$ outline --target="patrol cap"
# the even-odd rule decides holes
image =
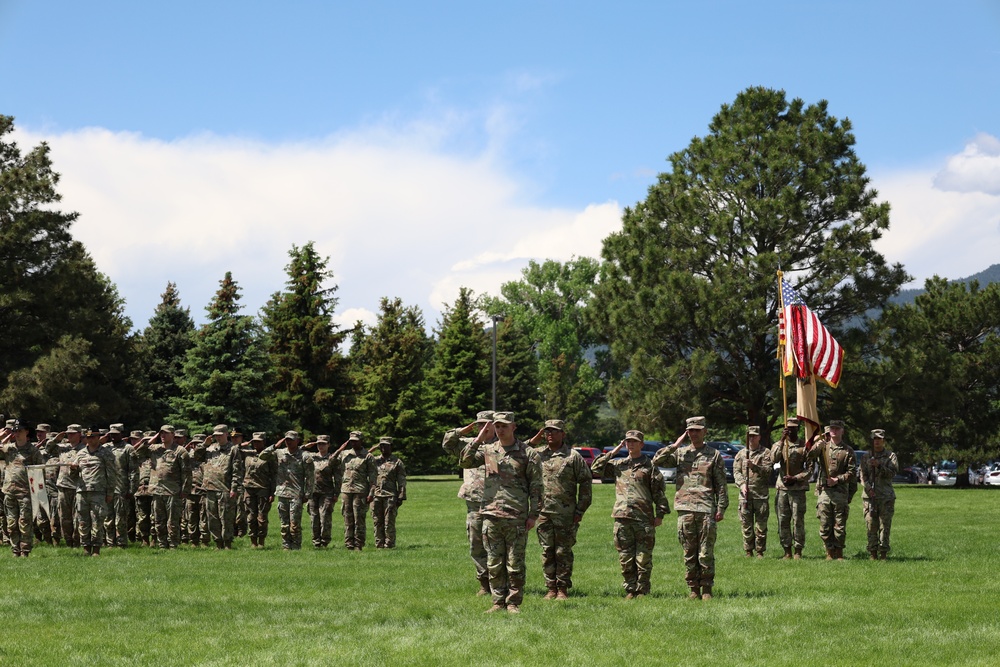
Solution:
[[[842,428],[840,429],[846,428],[846,423],[842,420],[837,419],[829,421],[829,426],[832,428]]]
[[[225,424],[220,424],[213,427],[213,435],[229,435],[229,427]]]
[[[186,429],[175,429],[174,434],[179,437],[186,437],[187,433]]]
[[[545,420],[545,429],[551,429],[561,431],[565,431],[565,424],[564,420],[555,419]]]
[[[146,431],[141,435],[144,437],[151,437],[155,435],[156,435],[157,431]]]
[[[130,432],[130,437],[138,438],[142,438],[144,433],[140,430],[134,430]]]
[[[67,426],[66,431],[67,434],[72,433],[81,433],[82,429],[82,426],[74,423]]]
[[[50,432],[51,428],[49,424],[43,423],[41,423],[36,426],[35,430],[37,431]]]
[[[285,439],[296,440],[300,439],[300,435],[297,431],[293,430],[288,430],[284,435]]]
[[[124,430],[124,425],[120,423],[111,424],[109,428],[109,434],[121,434]]]
[[[628,430],[625,435],[625,440],[635,440],[640,442],[644,442],[644,435],[642,431],[636,430]]]
[[[380,438],[379,442],[379,446],[386,445],[393,446],[393,438],[391,437],[385,436]]]
[[[515,414],[512,412],[494,412],[493,419],[494,423],[511,424],[515,422]]]
[[[702,430],[706,428],[706,420],[704,416],[694,416],[696,417],[691,417],[686,420],[686,430]]]
[[[477,412],[477,416],[476,423],[486,423],[493,420],[494,414],[493,410],[488,410],[484,411]]]
[[[192,440],[200,441],[204,441],[207,437],[206,434],[202,433],[197,433],[192,436]]]
[[[47,432],[46,435],[46,439],[50,441],[55,440],[58,434],[54,432]]]
[[[328,435],[318,435],[315,440],[319,443],[324,443],[329,444],[330,442],[330,436]]]
[[[360,431],[350,431],[349,441],[357,441],[359,442],[363,440],[363,433]]]
[[[790,428],[791,427],[796,427],[796,429],[799,425],[799,420],[796,418],[789,418],[786,422],[785,426]]]
[[[264,442],[266,436],[266,432],[254,432],[251,439],[251,442],[257,441],[258,442]]]
[[[757,425],[749,425],[747,428],[747,435],[749,436],[753,435],[758,436],[760,435],[760,427]]]
[[[876,438],[883,439],[885,438],[885,429],[873,429],[871,432],[871,438],[874,439]]]
[[[172,434],[176,431],[173,425],[165,424],[160,427],[159,432],[168,432]]]

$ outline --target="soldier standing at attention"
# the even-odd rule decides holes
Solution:
[[[213,428],[213,442],[209,445],[207,440],[196,445],[194,452],[194,459],[202,464],[202,487],[209,534],[214,541],[217,549],[231,549],[235,522],[235,505],[242,496],[242,483],[243,479],[242,460],[237,449],[229,439],[228,425],[220,424]]]
[[[393,442],[392,437],[381,437],[379,445],[381,455],[374,460],[376,471],[376,482],[373,492],[372,510],[376,548],[394,548],[396,543],[396,529],[395,524],[398,509],[406,499],[406,477],[405,468],[402,461],[392,454]]]
[[[129,444],[133,447],[132,456],[132,473],[129,480],[129,494],[130,502],[128,503],[127,528],[128,541],[134,544],[137,540],[137,525],[136,504],[135,495],[138,491],[139,479],[140,475],[139,464],[134,454],[134,446],[141,440],[143,433],[139,430],[132,430],[129,435]]]
[[[174,426],[164,424],[154,436],[141,440],[134,450],[138,461],[149,460],[150,464],[149,489],[152,511],[153,529],[158,549],[176,549],[180,543],[180,522],[182,506],[190,487],[189,467],[187,450],[178,447],[174,439]]]
[[[33,515],[27,469],[27,465],[42,465],[44,461],[40,452],[36,446],[28,441],[29,426],[22,420],[18,419],[13,422],[10,436],[13,439],[0,446],[0,458],[6,462],[5,475],[3,488],[8,537],[14,556],[28,557],[33,546]]]
[[[898,470],[898,461],[895,453],[885,448],[885,430],[875,428],[871,431],[872,451],[863,453],[860,466],[860,475],[862,487],[864,512],[867,530],[867,549],[871,560],[886,560],[890,547],[890,536],[892,520],[894,513],[895,494],[892,481]]]
[[[141,456],[138,448],[144,439],[151,439],[156,433],[152,431],[147,431],[142,433],[140,438],[133,445],[139,470],[138,484],[135,495],[136,519],[136,541],[141,543],[145,546],[151,546],[155,541],[152,530],[152,495],[150,487],[150,483],[152,468],[152,460],[147,456]]]
[[[717,523],[722,521],[729,502],[723,460],[718,451],[705,445],[706,421],[703,416],[687,418],[685,432],[672,444],[660,450],[652,459],[655,466],[674,464],[676,469],[674,508],[678,516],[678,536],[683,552],[690,599],[711,600],[714,583],[715,569],[714,549],[717,533]],[[692,444],[685,446],[681,445],[686,436]]]
[[[366,543],[366,520],[368,504],[372,502],[377,473],[373,458],[363,446],[363,434],[359,431],[352,431],[348,440],[339,448],[335,459],[336,473],[341,479],[342,512],[344,519],[345,531],[344,544],[347,549],[361,551]]]
[[[34,517],[34,529],[36,539],[54,545],[53,537],[54,527],[48,505]],[[58,456],[58,451],[50,451],[49,444],[54,444],[53,440],[58,434],[53,433],[49,424],[41,423],[36,426],[36,446],[47,464],[49,458]],[[51,499],[56,495],[56,487],[57,469],[53,468],[42,470],[47,497]]]
[[[775,507],[779,528],[779,538],[784,551],[783,559],[792,559],[794,550],[794,560],[800,560],[805,541],[805,530],[804,523],[806,508],[806,492],[809,488],[811,465],[807,458],[807,451],[803,443],[799,441],[798,433],[799,423],[796,418],[791,418],[786,421],[781,440],[773,445],[771,452],[772,459],[778,466]]]
[[[842,442],[844,430],[844,421],[832,420],[829,425],[829,440],[822,439],[812,448],[808,455],[810,460],[820,459],[819,474],[816,491],[818,496],[817,509],[820,537],[826,547],[826,560],[843,560],[850,500],[852,495],[851,483],[856,481],[856,457],[853,449]]]
[[[313,492],[315,476],[312,463],[299,446],[301,436],[295,431],[288,431],[283,439],[274,445],[263,449],[258,456],[262,461],[273,460],[276,464],[276,479],[275,496],[278,500],[278,509],[281,526],[282,546],[283,550],[301,550],[302,534],[301,522],[303,506]]]
[[[465,501],[467,509],[466,525],[470,548],[470,556],[474,564],[480,588],[476,595],[490,595],[486,548],[483,543],[482,518],[480,514],[484,487],[485,467],[463,469],[463,483],[457,496]],[[443,449],[458,461],[464,448],[472,441],[473,437],[462,437],[477,432],[492,421],[494,411],[480,411],[475,422],[458,429],[452,429],[445,433],[442,444]],[[495,441],[495,434],[490,430],[485,437],[485,442],[489,443]]]
[[[133,477],[137,474],[136,465],[133,459],[134,450],[130,443],[125,442],[123,437],[124,425],[119,423],[110,425],[108,433],[109,443],[105,446],[114,457],[117,476],[117,482],[113,492],[113,499],[108,508],[107,518],[105,522],[106,546],[124,548],[128,547],[128,508],[132,503],[131,484]]]
[[[735,457],[733,469],[734,480],[740,491],[739,517],[741,522],[744,549],[746,557],[752,557],[755,551],[758,558],[763,558],[766,548],[769,512],[769,482],[772,469],[771,452],[760,444],[760,426],[750,425],[747,429],[747,447],[739,451]]]
[[[246,508],[241,494],[234,499],[234,522],[233,535],[238,538],[245,536],[248,532],[248,525],[246,513]],[[231,441],[239,456],[241,466],[245,457],[244,447],[245,448],[244,435],[241,428],[234,426],[230,433]]]
[[[188,543],[195,547],[208,546],[210,539],[207,528],[203,487],[204,469],[200,461],[195,460],[194,453],[196,445],[204,442],[207,437],[205,433],[195,433],[187,444],[188,458],[187,463],[190,480],[190,488],[184,503],[184,508],[182,518],[182,542]]]
[[[81,546],[77,526],[76,499],[79,473],[70,465],[76,458],[77,451],[84,447],[82,434],[83,428],[78,424],[69,424],[66,429],[66,441],[58,445],[60,452],[56,461],[61,464],[58,470],[56,481],[57,488],[55,521],[59,524],[61,534],[67,546],[73,547]]]
[[[541,461],[543,492],[539,517],[536,530],[542,553],[542,564],[547,591],[543,599],[566,600],[571,586],[574,560],[573,548],[575,544],[579,523],[592,501],[592,474],[582,456],[565,443],[565,424],[563,420],[551,419],[546,421],[544,427],[527,443],[535,447],[544,439],[546,444],[537,450]]]
[[[520,613],[525,579],[525,553],[528,533],[538,519],[542,492],[542,476],[540,460],[537,452],[515,437],[515,417],[513,412],[496,412],[493,418],[463,450],[460,460],[461,468],[475,468],[485,466],[485,479],[481,515],[483,519],[483,541],[487,551],[487,562],[493,605],[488,613],[505,609],[512,614]],[[495,444],[484,443],[494,432],[497,438]]]
[[[248,521],[248,528],[251,544],[254,548],[264,548],[268,530],[268,516],[274,499],[277,469],[275,461],[260,458],[259,453],[265,449],[266,432],[254,432],[250,442],[251,448],[241,450],[245,472],[243,484],[245,495],[244,499]]]
[[[119,482],[115,458],[109,449],[101,445],[102,436],[98,427],[93,427],[84,432],[86,446],[76,451],[76,457],[72,465],[78,472],[78,485],[76,500],[80,540],[86,555],[99,556],[101,547],[105,540],[105,522],[109,505],[113,500],[114,491]]]
[[[331,542],[333,509],[339,494],[341,480],[335,475],[336,467],[334,459],[330,451],[329,435],[318,435],[315,442],[309,443],[302,448],[309,450],[316,448],[318,452],[310,452],[309,457],[313,464],[315,479],[313,492],[309,500],[308,507],[312,528],[312,543],[315,548],[326,548]]]
[[[626,599],[635,599],[649,594],[655,542],[655,529],[661,525],[664,516],[670,513],[663,477],[647,456],[642,453],[644,434],[637,430],[629,430],[614,449],[599,456],[592,465],[593,474],[601,479],[610,467],[615,479],[616,500],[612,512],[614,521],[613,534],[614,546],[618,551]],[[629,455],[623,458],[614,458],[624,445]]]

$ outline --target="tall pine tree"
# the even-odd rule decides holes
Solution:
[[[347,364],[339,349],[347,334],[333,325],[332,314],[337,305],[336,286],[324,286],[334,275],[327,269],[328,259],[319,257],[313,243],[309,242],[301,248],[293,246],[289,253],[291,260],[286,267],[288,278],[285,291],[274,294],[263,310],[263,324],[267,333],[268,350],[274,370],[270,404],[277,417],[283,424],[316,433],[331,433],[338,439],[347,436],[350,382]]]
[[[177,382],[181,379],[188,351],[194,343],[194,323],[189,308],[182,307],[178,290],[173,282],[169,282],[154,313],[142,335],[142,348],[146,364],[146,373],[152,404],[153,422],[160,421],[171,412],[171,402],[182,396]]]

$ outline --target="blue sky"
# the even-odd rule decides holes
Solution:
[[[0,113],[14,115],[25,147],[46,139],[62,177],[63,206],[82,214],[74,231],[118,285],[136,326],[145,325],[168,279],[178,283],[182,297],[199,320],[224,271],[231,270],[244,288],[244,302],[252,313],[281,285],[289,245],[313,240],[330,259],[339,288],[341,321],[371,320],[380,296],[398,296],[423,308],[430,325],[461,284],[492,293],[531,259],[597,255],[602,238],[615,229],[622,208],[641,199],[670,155],[704,132],[713,114],[749,85],[766,85],[811,102],[827,99],[833,115],[852,119],[859,155],[893,212],[893,228],[878,247],[920,280],[935,273],[958,278],[999,261],[1000,240],[1000,2],[981,0],[951,2],[626,2],[615,5],[594,2],[396,3],[91,3],[0,0]]]

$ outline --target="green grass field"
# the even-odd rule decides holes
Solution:
[[[347,552],[342,548],[281,552],[275,514],[267,551],[252,551],[244,538],[230,553],[186,548],[165,553],[143,548],[103,551],[99,560],[65,548],[38,546],[28,560],[0,554],[3,630],[0,636],[0,665],[303,665],[307,664],[394,665],[674,664],[683,665],[1000,665],[999,491],[900,487],[889,562],[867,561],[860,498],[852,505],[846,562],[824,562],[814,513],[807,515],[807,547],[803,561],[782,561],[773,511],[768,558],[744,559],[734,510],[719,527],[715,600],[689,602],[672,514],[659,531],[650,597],[625,602],[611,534],[612,485],[594,485],[594,504],[580,528],[572,599],[565,602],[545,601],[535,533],[529,539],[527,593],[521,616],[483,615],[489,599],[478,597],[464,531],[464,503],[455,497],[459,481],[449,479],[412,482],[398,522],[399,547],[392,551]]]

